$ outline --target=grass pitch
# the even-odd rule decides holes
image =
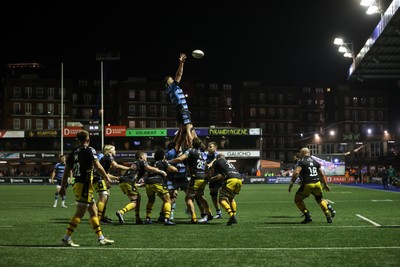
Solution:
[[[114,212],[128,203],[128,199],[122,193],[117,185],[113,185],[106,213],[114,222],[101,226],[105,236],[115,240],[115,245],[103,247],[98,245],[97,239],[89,224],[87,213],[73,235],[73,241],[81,245],[78,249],[59,246],[64,233],[68,222],[75,210],[72,188],[67,188],[67,209],[53,208],[55,185],[0,185],[0,266],[87,266],[92,265],[115,266],[368,266],[399,266],[400,258],[400,193],[337,185],[331,185],[331,192],[324,193],[324,197],[332,201],[337,213],[332,224],[327,224],[324,215],[312,197],[305,200],[314,221],[305,225],[299,223],[302,219],[299,211],[293,202],[294,192],[288,194],[287,185],[277,185],[245,184],[236,199],[238,207],[238,225],[226,226],[227,214],[223,213],[223,219],[212,220],[206,224],[191,225],[186,223],[189,219],[184,212],[184,194],[180,192],[175,213],[176,226],[166,227],[159,223],[151,225],[134,225],[134,212],[125,213],[125,224],[120,225]],[[142,197],[141,214],[144,219],[147,199],[143,188],[141,188]],[[152,218],[157,222],[161,201],[157,199]],[[205,197],[211,202],[207,189]]]

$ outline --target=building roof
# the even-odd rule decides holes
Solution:
[[[400,79],[400,0],[393,0],[382,16],[380,21],[377,25],[361,50],[355,57],[349,71],[348,79],[362,81],[365,79]]]

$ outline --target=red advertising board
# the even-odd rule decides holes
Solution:
[[[113,137],[117,136],[121,137],[121,136],[125,137],[126,135],[126,126],[106,126],[105,129],[105,136],[109,137]]]
[[[77,133],[83,129],[82,127],[76,126],[72,126],[68,127],[64,127],[63,130],[63,136],[66,137],[76,137]]]

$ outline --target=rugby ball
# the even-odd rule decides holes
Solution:
[[[204,57],[204,52],[201,50],[194,50],[192,53],[193,58],[199,59],[203,57]]]

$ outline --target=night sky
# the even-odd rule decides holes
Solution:
[[[209,1],[210,3],[188,1],[178,4],[168,1],[161,4],[151,1],[109,1],[107,5],[95,0],[93,6],[83,1],[78,4],[71,3],[76,1],[17,1],[2,1],[0,5],[2,11],[1,64],[33,61],[41,63],[50,69],[57,69],[63,61],[65,72],[69,75],[96,71],[99,67],[96,57],[96,51],[120,51],[121,60],[109,64],[110,71],[123,76],[163,77],[167,75],[174,75],[178,64],[179,52],[190,54],[193,49],[202,49],[206,55],[202,60],[189,58],[185,66],[184,78],[214,82],[228,81],[260,80],[272,83],[291,84],[329,85],[347,81],[347,74],[352,59],[344,58],[333,43],[334,37],[341,37],[348,42],[353,42],[356,53],[361,49],[380,19],[379,15],[367,15],[358,0],[253,1],[243,1],[240,5],[227,1]]]

